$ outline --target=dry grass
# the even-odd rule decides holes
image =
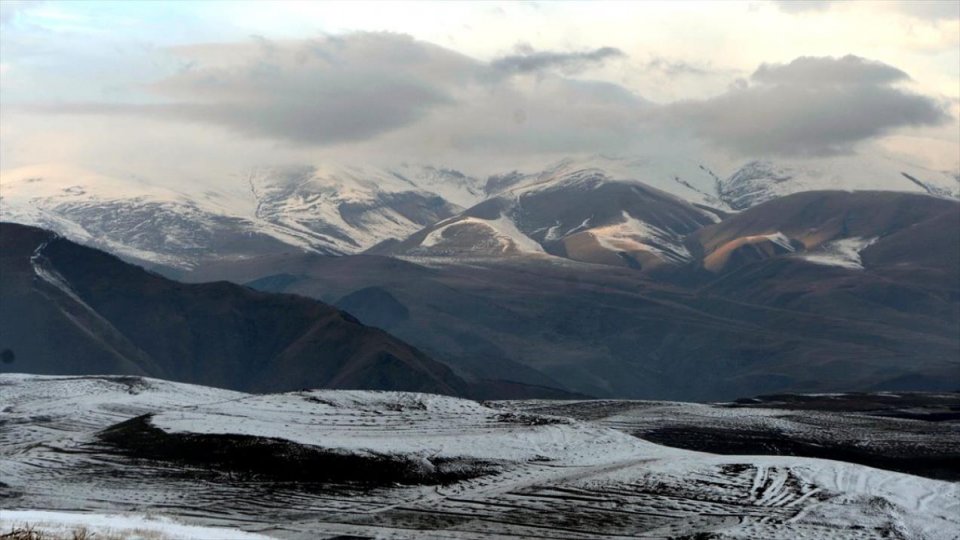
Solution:
[[[166,538],[161,532],[152,530],[136,529],[110,530],[94,532],[85,527],[78,527],[66,532],[45,530],[42,525],[26,524],[12,527],[8,532],[0,533],[0,540],[123,540],[133,536],[147,540],[162,540]]]

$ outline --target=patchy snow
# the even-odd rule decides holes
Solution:
[[[0,172],[2,220],[49,228],[77,242],[86,243],[128,257],[187,269],[217,245],[250,245],[250,249],[262,249],[265,240],[302,250],[326,253],[355,253],[389,238],[403,238],[482,199],[481,181],[451,169],[406,165],[391,169],[328,163],[317,166],[293,167],[256,167],[247,173],[220,178],[144,178],[126,173],[110,174],[55,164],[8,169]],[[110,226],[105,226],[105,216],[110,216]]]
[[[852,237],[832,241],[819,246],[816,250],[800,255],[801,258],[816,264],[862,270],[863,268],[860,253],[878,240],[878,237],[867,238],[857,237]]]
[[[924,193],[947,198],[960,198],[960,182],[950,171],[938,171],[911,164],[882,153],[868,155],[856,154],[835,156],[813,159],[779,159],[775,161],[752,161],[743,165],[719,183],[720,196],[729,207],[738,210],[747,208],[778,197],[798,192],[818,190],[844,190],[848,191],[875,190]]]
[[[594,237],[601,246],[612,251],[649,251],[664,261],[679,264],[691,260],[691,255],[682,243],[682,239],[664,230],[632,217],[628,212],[622,211],[623,222],[615,224],[589,229],[589,233]]]
[[[385,538],[489,538],[679,537],[711,533],[727,538],[796,538],[855,539],[885,536],[938,540],[952,538],[960,524],[960,485],[839,462],[783,456],[714,455],[663,447],[610,428],[619,421],[633,427],[659,414],[677,420],[676,408],[687,408],[709,424],[757,421],[769,426],[801,426],[817,416],[797,411],[791,423],[769,410],[724,409],[705,405],[606,401],[561,402],[555,407],[627,406],[622,414],[591,423],[523,411],[524,402],[499,404],[497,409],[467,400],[416,393],[355,391],[309,391],[270,395],[252,395],[136,377],[52,377],[0,374],[0,407],[6,424],[0,434],[0,466],[8,495],[0,519],[5,528],[23,521],[68,532],[72,526],[87,526],[104,535],[136,529],[158,531],[162,538],[256,538],[239,529],[289,537],[359,536]],[[320,486],[245,477],[227,471],[186,469],[175,462],[155,462],[99,451],[97,431],[148,412],[154,426],[168,432],[234,434],[279,438],[299,444],[354,454],[399,454],[412,458],[475,458],[498,464],[497,472],[441,485],[385,485],[372,490],[337,484]],[[143,508],[162,512],[170,518],[142,518]],[[869,437],[869,431],[853,431],[851,437]]]
[[[796,251],[790,240],[786,235],[779,231],[772,234],[758,236],[761,238],[764,238],[785,249],[790,252]],[[758,238],[759,237],[751,237],[752,238]]]
[[[716,192],[719,179],[711,169],[693,158],[659,155],[655,157],[620,157],[600,155],[591,155],[564,159],[548,165],[540,172],[524,174],[506,190],[517,194],[556,188],[593,184],[606,181],[637,182],[648,185],[690,202],[723,209],[728,209],[724,202],[719,199]],[[715,220],[715,213],[703,212]]]
[[[433,247],[443,244],[445,231],[450,228],[468,224],[480,225],[490,229],[501,246],[501,251],[506,252],[513,248],[524,253],[545,253],[541,245],[518,229],[511,219],[501,214],[497,220],[488,220],[467,216],[457,220],[448,222],[433,230],[424,237],[420,244],[423,247]]]
[[[237,529],[188,525],[173,520],[169,518],[126,514],[106,514],[59,512],[36,510],[0,510],[0,534],[19,528],[32,531],[52,540],[58,538],[75,538],[74,531],[83,530],[92,538],[124,538],[133,539],[140,538],[156,540],[264,540],[272,537],[242,531]]]
[[[22,416],[45,419],[20,425],[15,429],[0,429],[0,446],[11,450],[62,437],[72,431],[97,430],[138,415],[217,401],[238,399],[247,395],[239,392],[133,376],[50,376],[3,373],[0,377],[0,410],[8,417]]]
[[[723,246],[734,244],[738,245],[743,244],[753,244],[761,242],[768,241],[784,249],[789,252],[793,252],[797,250],[791,243],[790,239],[783,232],[778,231],[771,233],[745,236],[732,240]]]

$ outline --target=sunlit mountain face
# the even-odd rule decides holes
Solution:
[[[0,0],[0,426],[0,537],[36,538],[708,538],[951,539],[958,529],[960,393],[960,3],[954,0],[836,2],[818,0],[658,3],[561,2],[129,2]]]

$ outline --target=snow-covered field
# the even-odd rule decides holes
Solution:
[[[268,537],[235,529],[184,525],[169,518],[132,515],[58,512],[30,510],[0,510],[0,537],[5,534],[17,531],[30,531],[35,534],[40,534],[45,539],[72,539],[81,534],[86,534],[90,538],[102,538],[158,540],[264,540]]]
[[[611,414],[597,414],[597,421],[542,414],[546,409],[563,410],[547,402],[485,404],[434,395],[359,391],[309,391],[257,396],[149,379],[129,377],[51,377],[0,374],[0,496],[4,497],[0,522],[6,529],[23,520],[63,530],[78,524],[115,530],[158,530],[169,537],[219,538],[224,529],[280,538],[328,538],[343,535],[376,538],[679,538],[701,533],[714,538],[955,538],[960,526],[960,488],[958,484],[835,461],[783,456],[718,455],[666,447],[629,435],[629,429],[615,429]],[[421,464],[424,474],[401,481],[379,481],[369,473],[385,463]],[[431,468],[455,467],[461,476],[431,476]],[[636,426],[636,408],[625,407],[620,422]],[[773,415],[752,410],[742,415],[774,422]],[[737,422],[738,410],[726,410],[724,422]],[[177,453],[201,448],[212,449],[208,455]],[[569,404],[581,413],[595,402]],[[340,466],[334,475],[324,466]]]

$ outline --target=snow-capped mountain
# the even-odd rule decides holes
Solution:
[[[595,155],[587,157],[563,159],[546,167],[541,171],[527,173],[516,171],[490,176],[485,186],[486,193],[491,196],[518,188],[544,188],[552,184],[560,184],[568,181],[568,176],[579,171],[593,171],[614,180],[641,182],[695,204],[699,204],[725,210],[725,204],[719,197],[718,185],[721,181],[720,177],[707,165],[698,160],[660,156],[653,158],[629,158]]]
[[[388,238],[401,238],[460,211],[460,204],[471,205],[481,200],[479,182],[456,171],[424,167],[403,166],[396,169],[384,169],[335,165],[253,169],[248,179],[251,192],[256,202],[255,219],[304,235],[312,248],[342,254],[360,251]]]
[[[495,174],[483,179],[448,168],[409,164],[389,168],[330,163],[295,166],[258,167],[225,177],[198,179],[148,180],[134,174],[111,174],[60,165],[31,166],[0,172],[0,219],[45,227],[73,239],[138,261],[188,269],[203,261],[240,259],[295,250],[338,255],[368,251],[417,255],[485,256],[524,253],[546,253],[589,262],[646,267],[683,263],[688,258],[682,238],[702,225],[714,222],[724,216],[791,193],[818,190],[880,190],[924,193],[943,198],[960,198],[960,173],[929,170],[884,156],[851,155],[823,158],[749,162],[728,174],[696,159],[659,156],[652,158],[623,158],[600,156],[562,160],[538,171]]]
[[[618,176],[601,167],[568,160],[537,174],[495,178],[487,183],[496,185],[498,193],[467,211],[426,228],[399,244],[382,246],[373,251],[414,256],[494,256],[524,254],[561,256],[581,261],[644,268],[688,262],[690,255],[682,244],[686,235],[719,219],[717,213],[695,206],[684,200],[634,180]]]
[[[130,177],[114,177],[75,167],[55,166],[37,166],[4,171],[1,178],[0,215],[1,220],[33,225],[53,230],[73,240],[98,247],[131,259],[173,266],[185,266],[201,257],[234,257],[287,249],[297,238],[279,229],[255,222],[249,209],[253,205],[226,190],[216,191],[204,190],[194,193],[179,191]]]
[[[387,238],[403,238],[482,199],[480,182],[457,171],[408,165],[387,169],[335,165],[257,168],[232,178],[210,179],[173,188],[132,176],[113,176],[75,167],[44,165],[3,171],[1,178],[0,219],[48,228],[74,240],[101,248],[134,260],[187,269],[203,260],[243,258],[272,253],[301,250],[329,254],[346,254],[361,251]]]
[[[782,196],[805,191],[828,190],[861,191],[866,190],[894,191],[922,193],[944,198],[960,198],[960,171],[937,171],[917,166],[882,155],[869,156],[849,155],[813,160],[750,161],[718,183],[718,197],[731,210],[742,210]]]
[[[564,180],[563,173],[580,170],[598,171],[612,179],[640,182],[671,194],[692,203],[726,211],[742,210],[772,199],[797,192],[821,190],[843,190],[850,191],[873,190],[923,193],[944,198],[960,198],[960,171],[940,171],[919,166],[882,154],[853,154],[815,158],[778,158],[774,160],[752,160],[732,168],[723,169],[701,160],[671,156],[639,158],[614,157],[599,155],[574,159],[566,159],[535,172],[527,173],[517,171],[490,176],[485,186],[487,195],[495,195],[523,186],[542,186]]]

